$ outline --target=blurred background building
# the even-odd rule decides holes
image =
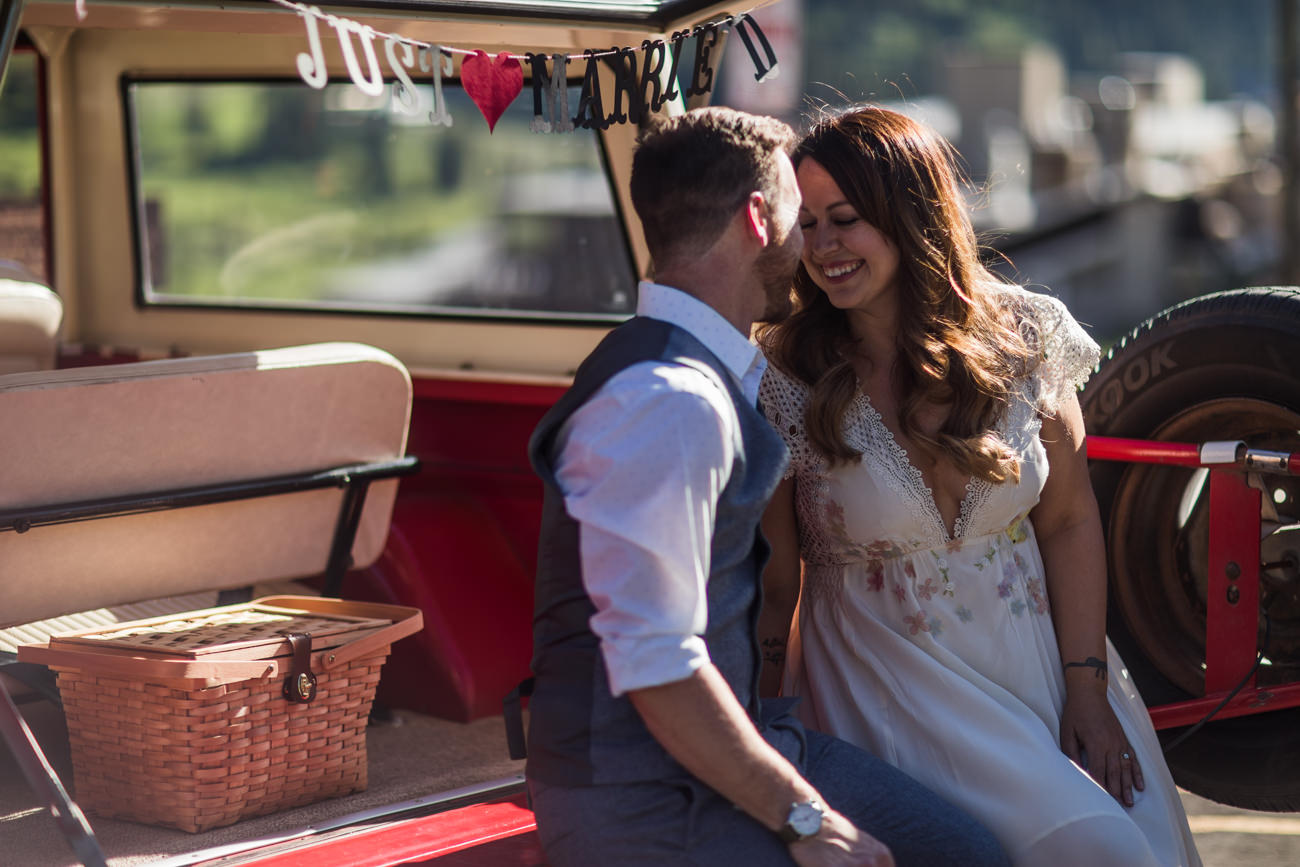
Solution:
[[[1279,127],[1274,20],[1278,4],[1261,0],[1230,4],[1161,2],[1065,4],[1019,0],[997,2],[872,0],[782,0],[755,14],[781,61],[779,78],[755,84],[752,65],[738,40],[729,46],[718,101],[783,117],[800,127],[818,106],[868,101],[901,110],[928,122],[953,142],[965,160],[972,216],[996,271],[1062,298],[1100,340],[1111,340],[1168,305],[1205,292],[1277,282],[1283,246],[1281,227],[1283,172],[1277,156]]]

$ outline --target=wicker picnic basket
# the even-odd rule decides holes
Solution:
[[[392,642],[421,628],[419,609],[312,597],[275,596],[240,605],[196,611],[52,637],[48,643],[19,648],[20,659],[43,663],[55,671],[67,719],[77,802],[90,813],[197,832],[366,788],[367,780],[366,723],[382,666]]]

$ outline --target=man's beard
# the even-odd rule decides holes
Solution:
[[[756,272],[766,300],[766,307],[758,321],[771,324],[782,322],[792,314],[793,307],[792,284],[799,262],[799,251],[797,246],[791,243],[792,229],[781,244],[770,245],[763,250],[755,264]]]

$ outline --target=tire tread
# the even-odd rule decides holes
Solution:
[[[1102,355],[1094,369],[1094,373],[1100,372],[1105,365],[1132,345],[1139,344],[1148,334],[1169,324],[1216,314],[1227,309],[1238,315],[1254,319],[1264,316],[1280,321],[1294,320],[1300,323],[1300,286],[1262,286],[1226,290],[1201,296],[1181,302],[1163,310],[1141,323],[1119,339]]]

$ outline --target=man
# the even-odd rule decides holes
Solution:
[[[643,135],[634,162],[631,190],[658,279],[641,285],[637,317],[614,330],[579,368],[573,386],[540,423],[530,444],[531,460],[547,488],[540,545],[527,775],[542,842],[551,866],[642,864],[790,865],[1005,864],[996,842],[977,824],[890,766],[843,742],[801,729],[785,701],[759,703],[756,629],[761,571],[768,553],[758,522],[788,460],[784,445],[754,406],[764,362],[748,338],[754,320],[784,317],[790,310],[788,286],[803,245],[796,218],[800,197],[788,154],[794,133],[779,121],[715,107],[680,116]]]

